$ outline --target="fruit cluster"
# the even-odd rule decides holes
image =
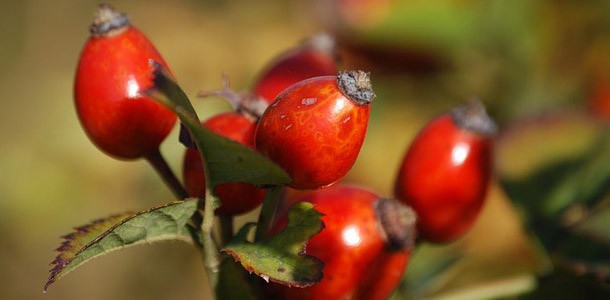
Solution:
[[[315,39],[279,56],[262,74],[247,96],[231,99],[237,111],[220,113],[203,122],[202,126],[259,152],[280,166],[292,179],[287,188],[307,191],[283,199],[284,205],[300,202],[311,202],[323,215],[325,229],[307,244],[306,252],[325,261],[324,277],[318,284],[304,288],[292,288],[275,284],[268,285],[268,294],[284,299],[386,299],[397,286],[407,265],[416,237],[430,242],[445,243],[461,237],[472,226],[483,204],[490,175],[492,137],[495,126],[479,102],[473,102],[438,117],[425,126],[410,147],[401,166],[395,187],[395,199],[383,197],[365,188],[336,183],[344,177],[356,160],[364,140],[372,101],[375,96],[368,73],[361,71],[338,71],[335,52],[327,35]],[[101,5],[90,31],[91,35],[82,52],[76,75],[74,94],[77,113],[88,136],[101,150],[118,159],[159,158],[159,145],[175,125],[176,117],[172,111],[140,92],[153,85],[151,60],[167,65],[150,41],[128,21],[127,16],[106,5]],[[228,182],[216,186],[214,191],[222,203],[215,213],[221,216],[233,216],[253,210],[263,202],[266,192],[263,187],[241,182]],[[207,187],[201,159],[196,148],[187,148],[184,158],[183,174],[186,191],[175,192],[180,196],[205,197]],[[287,219],[280,209],[268,234],[279,232]]]

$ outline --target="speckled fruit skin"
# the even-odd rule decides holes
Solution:
[[[264,198],[266,191],[248,183],[236,182],[231,182],[218,185],[215,189],[216,194],[219,198],[221,202],[221,206],[216,210],[216,214],[223,215],[238,215],[250,211],[260,205]],[[238,113],[232,112],[226,112],[214,116],[203,123],[204,126],[226,137],[239,142],[253,148],[253,140],[255,128],[255,124],[250,120]],[[185,154],[183,166],[183,176],[187,191],[191,196],[205,198],[205,177],[201,159],[197,150],[193,148],[188,148]]]
[[[317,76],[333,75],[337,73],[337,68],[334,57],[325,52],[312,48],[307,47],[290,51],[282,55],[275,60],[270,65],[262,74],[254,86],[253,90],[255,94],[263,99],[268,103],[271,103],[275,97],[288,87],[300,81]]]
[[[323,219],[325,228],[308,242],[305,252],[324,261],[325,265],[321,282],[307,288],[293,288],[272,283],[267,286],[270,295],[277,299],[306,300],[379,300],[388,298],[400,281],[410,258],[411,250],[388,250],[381,232],[373,206],[379,196],[369,190],[349,185],[336,185],[329,188],[309,192],[300,197],[296,202],[311,202],[317,210],[324,214]],[[271,230],[278,233],[285,224],[284,218]]]
[[[443,114],[427,124],[417,136],[410,147],[401,165],[395,188],[395,196],[414,209],[419,217],[417,225],[418,233],[421,238],[434,243],[443,243],[450,242],[462,236],[472,226],[480,211],[485,198],[491,172],[491,163],[492,142],[490,137],[458,126],[450,114]]]
[[[153,58],[167,68],[167,64],[146,36],[133,26],[128,25],[124,28],[115,30],[113,34],[90,37],[82,51],[76,74],[74,90],[76,109],[81,123],[87,134],[96,146],[106,153],[120,159],[134,159],[156,150],[175,125],[176,115],[162,105],[138,92],[152,86],[152,69],[148,61]]]
[[[257,150],[283,168],[294,179],[288,186],[298,189],[315,189],[331,185],[341,179],[351,168],[356,159],[364,140],[369,118],[370,104],[360,105],[352,101],[337,87],[337,76],[321,76],[302,81],[283,91],[268,107],[258,123],[255,141]]]

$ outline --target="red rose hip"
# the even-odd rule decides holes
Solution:
[[[199,97],[220,96],[226,99],[237,111],[248,114],[257,119],[262,115],[267,107],[283,90],[300,81],[314,77],[332,75],[337,74],[336,56],[334,39],[326,34],[319,34],[304,40],[299,47],[284,52],[271,62],[261,74],[254,85],[251,93],[241,94],[230,89],[228,80],[225,76],[223,81],[224,89],[213,91],[203,91],[199,93]]]
[[[215,213],[222,215],[236,215],[245,213],[255,208],[263,202],[266,191],[248,183],[237,182],[220,183],[215,189],[216,194],[222,203]],[[253,140],[255,128],[255,124],[250,120],[238,113],[232,112],[226,112],[214,116],[203,123],[204,126],[219,134],[253,148]],[[187,191],[191,196],[204,198],[206,189],[205,176],[200,155],[196,149],[192,148],[188,148],[185,154],[183,168],[183,176]]]
[[[269,67],[265,70],[259,78],[253,89],[254,94],[263,99],[270,104],[278,94],[290,86],[300,81],[310,78],[320,76],[333,75],[337,74],[336,58],[334,40],[328,35],[324,34],[320,34],[305,40],[303,44],[299,47],[284,53],[270,63]]]
[[[395,188],[395,196],[411,206],[418,213],[418,236],[431,242],[440,243],[450,242],[460,237],[471,228],[478,215],[484,201],[491,173],[492,157],[492,136],[496,130],[496,126],[486,113],[484,107],[477,101],[457,108],[430,121],[417,136],[410,147],[401,165]]]
[[[268,285],[270,293],[280,299],[303,300],[377,300],[386,299],[400,282],[409,260],[413,243],[416,215],[411,209],[395,200],[387,198],[381,198],[375,193],[359,187],[346,185],[337,185],[329,188],[309,192],[298,198],[296,202],[311,202],[317,210],[324,214],[323,219],[325,228],[308,242],[306,248],[307,253],[320,259],[325,263],[322,280],[317,284],[303,288],[293,288],[276,284]],[[279,232],[286,219],[284,215],[271,231]]]
[[[160,144],[170,132],[176,121],[175,114],[156,101],[139,92],[152,86],[152,68],[148,61],[152,59],[167,67],[166,63],[150,41],[136,28],[131,26],[126,15],[118,12],[108,5],[100,5],[93,23],[90,28],[91,35],[83,48],[77,68],[74,91],[76,110],[82,125],[90,139],[104,152],[119,159],[135,159],[157,150]]]
[[[331,185],[341,179],[351,168],[357,157],[364,139],[368,123],[371,102],[375,95],[372,90],[368,73],[360,71],[345,71],[336,76],[324,76],[308,79],[295,84],[282,92],[269,106],[259,121],[257,128],[255,142],[257,150],[283,168],[294,179],[288,186],[299,189],[315,189]]]

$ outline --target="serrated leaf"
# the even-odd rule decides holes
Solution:
[[[214,186],[226,182],[246,182],[258,185],[274,185],[286,183],[291,181],[290,177],[279,167],[260,154],[240,143],[226,138],[202,126],[186,94],[171,77],[167,75],[167,71],[159,64],[155,63],[154,80],[154,87],[143,92],[170,108],[178,115],[182,123],[187,128],[198,148],[202,153],[203,160],[208,166],[210,183]]]
[[[47,282],[44,287],[45,293],[50,285],[87,261],[104,254],[130,246],[165,240],[180,240],[191,242],[191,235],[185,224],[197,210],[197,199],[188,199],[183,201],[177,201],[133,214],[126,213],[94,221],[89,224],[75,228],[74,232],[62,237],[65,241],[55,250],[59,253],[52,263],[53,267]]]
[[[324,266],[324,262],[312,256],[305,254],[305,247],[307,242],[324,228],[324,224],[321,218],[322,214],[313,208],[311,203],[302,202],[294,205],[289,209],[288,222],[284,230],[267,240],[259,243],[251,243],[245,240],[254,224],[246,224],[234,239],[223,251],[233,256],[235,260],[241,262],[245,269],[258,275],[264,279],[290,286],[304,287],[312,285],[322,280],[322,270]]]

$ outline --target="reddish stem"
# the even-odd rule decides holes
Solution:
[[[188,194],[183,186],[177,178],[158,149],[156,150],[144,156],[144,157],[153,167],[161,177],[165,183],[170,189],[175,196],[180,200],[188,198]]]

